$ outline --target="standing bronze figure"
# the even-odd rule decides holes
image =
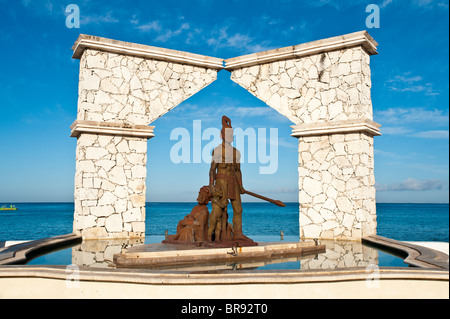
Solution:
[[[242,181],[242,174],[240,168],[240,152],[230,144],[233,142],[233,130],[231,124],[231,120],[227,117],[223,115],[221,133],[222,143],[213,150],[210,170],[209,175],[209,184],[213,198],[212,203],[212,210],[209,218],[208,241],[212,242],[214,233],[214,242],[227,241],[236,242],[242,244],[242,242],[255,243],[243,234],[242,227],[242,210],[241,194],[245,193]],[[233,225],[229,227],[226,219],[228,219],[227,208],[229,200],[233,209]]]
[[[234,138],[231,120],[223,115],[221,133],[222,143],[213,150],[209,178],[209,185],[201,188],[197,199],[198,205],[193,208],[192,212],[179,221],[176,234],[168,236],[162,243],[181,244],[193,244],[197,246],[220,247],[247,246],[257,246],[255,242],[243,234],[242,225],[242,210],[241,194],[246,194],[272,203],[278,206],[284,207],[285,203],[244,190],[240,165],[240,152],[231,145]],[[232,224],[228,222],[228,203],[232,203],[233,215]],[[209,217],[207,205],[210,200],[212,208]]]

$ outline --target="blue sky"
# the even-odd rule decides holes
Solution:
[[[215,1],[211,0],[115,1],[0,0],[0,62],[0,202],[73,201],[76,139],[69,137],[71,123],[76,119],[79,61],[72,59],[71,47],[80,33],[186,51],[225,59],[255,52],[307,42],[362,30],[367,30],[379,44],[379,55],[371,57],[374,120],[382,125],[383,136],[375,137],[375,173],[378,202],[449,202],[449,67],[449,3],[443,0],[383,1],[293,1]],[[148,142],[147,201],[194,201],[199,187],[208,183],[209,163],[171,163],[169,153],[176,141],[170,140],[170,132],[178,126],[192,131],[193,120],[202,120],[202,129],[220,126],[220,118],[224,113],[231,118],[233,126],[259,128],[278,128],[278,169],[275,174],[261,175],[258,170],[259,164],[243,163],[244,186],[249,190],[289,202],[298,201],[297,139],[290,137],[292,123],[230,80],[230,73],[223,70],[218,73],[218,80],[154,122],[156,136]],[[380,28],[367,29],[365,8],[372,2],[380,7]],[[80,9],[80,28],[67,29],[65,9],[68,4],[77,4]]]

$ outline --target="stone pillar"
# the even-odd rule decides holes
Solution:
[[[295,123],[292,136],[299,138],[299,174],[300,238],[309,238],[359,240],[363,237],[376,234],[376,220],[373,163],[373,135],[379,135],[379,125],[372,121],[372,106],[370,94],[371,81],[370,76],[370,55],[377,54],[376,49],[377,44],[366,31],[346,35],[258,53],[226,60],[226,69],[232,72],[231,79]]]
[[[128,238],[145,237],[145,186],[147,153],[147,139],[153,136],[152,127],[144,126],[124,129],[99,123],[76,120],[72,126],[72,136],[77,137],[75,185],[75,207],[74,232],[82,234],[83,239]]]
[[[217,71],[222,68],[223,60],[194,54],[84,35],[80,35],[73,48],[75,58],[80,59],[79,95],[77,119],[71,126],[73,137],[77,137],[75,185],[74,232],[82,235],[83,239],[139,238],[145,236],[145,187],[147,152],[147,140],[153,136],[153,127],[148,125],[186,99],[217,79]]]
[[[371,121],[349,124],[350,120],[331,125],[322,125],[318,127],[302,129],[295,125],[293,135],[299,139],[299,191],[300,213],[299,218],[301,238],[341,239],[346,240],[359,240],[363,237],[376,234],[376,219],[374,166],[373,153],[373,135],[379,135],[378,131],[379,125]]]

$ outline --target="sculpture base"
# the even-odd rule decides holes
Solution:
[[[172,240],[168,239],[162,241],[163,244],[170,244],[183,245],[195,247],[218,248],[242,247],[258,246],[258,243],[249,238],[245,236],[245,238],[234,239],[222,241],[204,242],[185,242],[176,240]]]
[[[217,270],[254,268],[266,264],[281,262],[298,260],[304,256],[313,254],[317,254],[325,252],[325,245],[318,245],[314,242],[260,242],[255,246],[248,246],[208,247],[194,247],[194,245],[160,243],[162,244],[150,244],[131,247],[122,253],[113,255],[114,260],[112,266],[123,268],[171,269],[203,271],[204,270]]]
[[[218,241],[220,242],[206,242],[204,243],[204,247],[215,248],[222,248],[239,247],[243,247],[258,246],[258,243],[250,239],[244,240],[246,239],[242,239],[243,240]]]
[[[195,247],[203,247],[203,242],[186,242],[175,240],[171,240],[168,239],[164,240],[160,243],[167,244],[173,244],[182,246]]]

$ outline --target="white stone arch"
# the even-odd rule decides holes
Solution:
[[[145,188],[147,148],[147,139],[153,137],[153,126],[147,126],[152,122],[197,92],[216,80],[218,70],[223,68],[223,60],[190,53],[125,42],[85,35],[80,35],[72,49],[74,58],[80,59],[80,70],[77,120],[71,126],[73,137],[77,137],[75,185],[74,232],[81,234],[84,239],[130,238],[145,236]]]
[[[346,35],[248,55],[226,60],[226,69],[231,72],[231,79],[293,122],[293,136],[299,139],[299,174],[300,238],[315,238],[357,240],[376,233],[375,183],[373,169],[373,135],[379,135],[379,125],[373,121],[370,91],[371,86],[370,71],[370,55],[377,54],[376,48],[377,44],[366,31]]]
[[[215,58],[183,52],[84,35],[80,35],[73,48],[75,58],[80,59],[80,76],[77,120],[71,126],[73,136],[78,138],[76,156],[74,232],[79,233],[86,239],[143,237],[145,233],[145,188],[147,139],[153,136],[153,127],[147,125],[214,81],[218,71],[224,68],[231,72],[231,79],[293,122],[293,136],[299,139],[299,170],[300,238],[344,239],[357,240],[376,233],[376,218],[373,164],[373,135],[379,135],[379,125],[372,121],[372,107],[370,95],[370,55],[376,54],[376,43],[366,31],[346,35],[224,60]]]

